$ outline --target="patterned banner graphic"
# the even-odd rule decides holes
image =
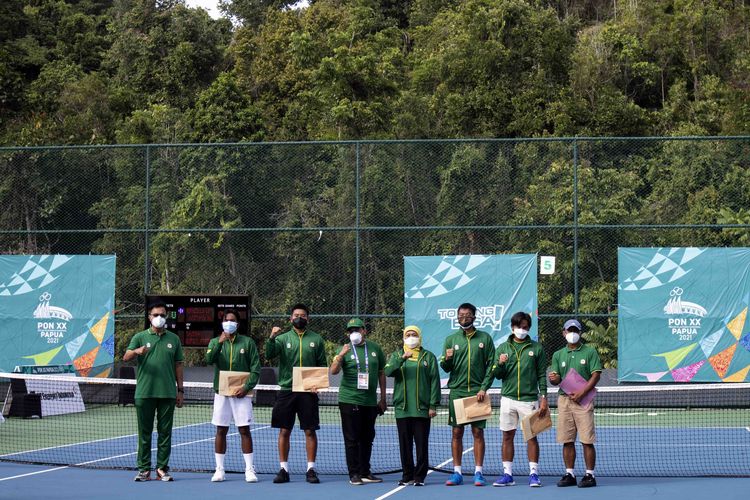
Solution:
[[[537,305],[537,254],[524,254],[520,255],[477,255],[405,257],[405,325],[419,325],[423,334],[423,346],[439,357],[442,351],[443,341],[449,334],[458,329],[457,308],[461,303],[468,302],[478,307],[475,328],[488,332],[494,338],[496,346],[505,340],[510,333],[510,318],[516,311],[525,311],[532,316],[531,338],[537,339],[538,333],[536,321]],[[441,373],[442,377],[447,378],[446,373]]]
[[[115,256],[80,256],[46,255],[32,256],[0,255],[0,343],[4,347],[0,352],[0,371],[13,371],[16,367],[32,365],[73,365],[80,375],[93,374],[107,369],[113,363],[114,347],[114,322]]]
[[[750,248],[620,248],[618,252],[618,296],[619,300],[618,343],[618,378],[622,381],[651,382],[744,382],[750,369],[750,323],[746,321],[750,294]]]

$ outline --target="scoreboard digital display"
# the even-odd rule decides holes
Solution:
[[[247,335],[249,330],[250,314],[250,301],[249,296],[237,295],[147,295],[145,303],[146,307],[145,318],[146,329],[151,325],[148,316],[148,308],[150,304],[161,302],[166,303],[167,313],[166,329],[178,335],[183,347],[206,347],[211,339],[221,333],[224,309],[234,309],[238,312],[239,320],[238,334]]]

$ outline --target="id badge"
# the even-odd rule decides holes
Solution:
[[[363,373],[359,372],[358,375],[357,388],[361,390],[367,390],[369,387],[369,378],[367,373]]]

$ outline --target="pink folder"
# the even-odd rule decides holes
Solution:
[[[560,388],[567,394],[575,393],[580,391],[587,385],[588,381],[583,378],[574,368],[570,368],[565,377],[560,384]],[[578,403],[582,406],[588,406],[593,400],[597,392],[596,388],[594,388],[586,394]]]

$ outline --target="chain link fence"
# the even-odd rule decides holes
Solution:
[[[561,324],[570,315],[582,319],[608,367],[616,367],[617,247],[750,246],[750,137],[730,138],[668,138],[378,141],[20,148],[0,148],[0,251],[7,254],[117,254],[117,359],[133,333],[143,328],[143,294],[248,294],[252,296],[251,335],[261,344],[273,324],[283,324],[292,304],[302,301],[312,306],[314,328],[331,341],[329,349],[343,340],[343,325],[351,315],[365,317],[372,335],[388,352],[399,344],[403,317],[403,256],[413,255],[531,253],[557,256],[556,273],[539,277],[539,332],[549,354],[562,346]],[[192,351],[188,361],[199,364],[202,352]]]

